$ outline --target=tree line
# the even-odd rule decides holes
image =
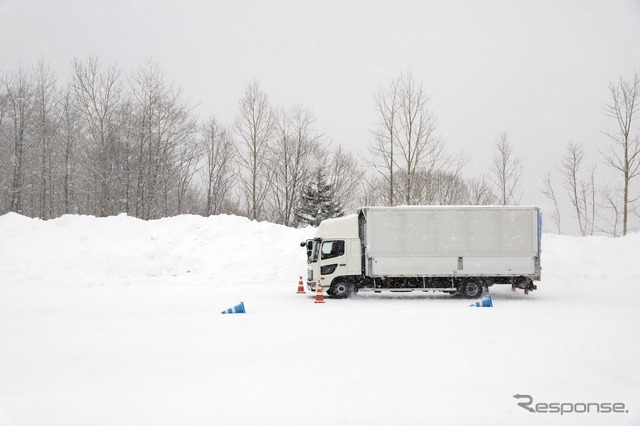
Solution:
[[[369,182],[369,199],[374,204],[390,205],[403,204],[481,204],[518,205],[522,199],[521,180],[524,171],[522,159],[516,156],[514,148],[504,131],[494,141],[491,171],[478,178],[464,178],[461,173],[466,161],[462,156],[453,156],[446,151],[444,141],[437,136],[434,113],[428,107],[429,100],[422,85],[417,83],[409,73],[393,79],[376,93],[375,99],[378,121],[374,131],[366,164],[377,173]],[[635,72],[630,79],[619,77],[617,81],[609,83],[609,97],[602,110],[612,124],[602,132],[609,143],[600,150],[601,162],[615,178],[607,183],[598,183],[596,176],[597,165],[584,166],[584,144],[570,141],[558,163],[543,175],[541,193],[553,203],[552,222],[558,233],[563,233],[561,217],[569,217],[572,223],[576,222],[580,235],[606,234],[614,236],[626,235],[640,219],[640,189],[635,180],[640,174],[640,129],[637,121],[640,116],[640,73]],[[566,211],[565,203],[571,208]],[[556,181],[559,174],[559,188]]]
[[[239,102],[235,120],[227,126],[212,116],[200,124],[178,88],[168,82],[159,64],[149,61],[127,76],[115,66],[105,66],[93,57],[86,60],[73,60],[69,82],[63,85],[44,60],[31,69],[21,68],[0,77],[0,213],[12,212],[47,219],[70,213],[106,216],[124,213],[146,220],[186,213],[208,215],[226,213],[295,226],[300,222],[298,213],[303,188],[311,183],[314,170],[323,169],[330,183],[332,199],[343,209],[349,209],[359,184],[361,171],[354,157],[341,148],[331,146],[317,128],[315,118],[309,110],[296,106],[275,110],[257,82],[251,82]]]
[[[640,217],[640,189],[637,184],[637,178],[640,174],[640,128],[637,121],[640,116],[640,74],[637,70],[629,79],[621,76],[616,80],[609,83],[609,99],[604,103],[603,110],[611,124],[601,132],[609,144],[600,149],[601,165],[611,172],[615,178],[612,182],[600,183],[597,177],[598,163],[587,165],[584,160],[585,155],[584,144],[577,142],[569,142],[558,164],[544,175],[542,193],[553,203],[554,209],[550,217],[558,233],[563,233],[562,209],[558,206],[563,191],[572,208],[569,217],[577,222],[580,235],[608,234],[615,237],[627,235],[631,231],[638,229],[637,224]]]
[[[363,205],[465,204],[469,205],[518,204],[522,196],[520,184],[524,166],[504,132],[495,139],[492,168],[484,175],[470,178],[462,174],[468,159],[447,151],[446,142],[438,135],[435,117],[425,87],[407,72],[384,84],[373,96],[376,117],[367,152],[357,157],[326,139],[310,110],[299,105],[274,108],[257,81],[250,82],[238,102],[234,120],[226,124],[211,116],[201,123],[177,86],[168,82],[160,65],[150,60],[132,72],[126,74],[115,65],[105,66],[95,57],[72,61],[69,81],[64,84],[42,59],[31,69],[20,68],[0,75],[0,214],[11,211],[29,216],[47,219],[70,213],[106,216],[124,213],[147,220],[182,214],[235,214],[290,226],[315,225],[324,218],[338,216]],[[637,215],[638,192],[633,192],[632,181],[639,173],[640,151],[636,121],[640,82],[637,73],[631,81],[622,79],[610,85],[611,101],[604,110],[616,123],[615,130],[605,132],[612,142],[609,150],[602,153],[604,162],[622,176],[620,187],[596,186],[593,166],[582,176],[583,146],[572,143],[558,166],[545,175],[542,193],[554,203],[553,223],[561,233],[560,200],[565,193],[573,205],[581,233],[605,232],[614,235],[626,235],[630,216]],[[555,171],[561,175],[563,192],[554,187]]]

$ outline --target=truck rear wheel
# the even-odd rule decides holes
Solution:
[[[460,286],[459,293],[462,297],[469,298],[477,298],[481,296],[483,291],[483,287],[481,283],[477,281],[467,281]]]
[[[352,288],[350,284],[346,282],[343,281],[332,284],[330,290],[332,297],[338,299],[347,298],[351,294]]]

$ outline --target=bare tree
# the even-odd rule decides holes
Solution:
[[[364,173],[360,188],[360,200],[359,204],[363,206],[387,205],[388,197],[388,183],[383,177],[376,174],[368,175]]]
[[[300,202],[300,196],[305,186],[313,176],[313,161],[323,149],[321,143],[322,137],[315,127],[315,118],[311,112],[300,107],[294,107],[289,110],[282,110],[276,116],[273,146],[271,152],[274,171],[273,182],[269,201],[272,220],[288,226],[297,226],[298,222],[296,210]]]
[[[178,215],[187,213],[191,214],[196,212],[196,199],[195,194],[192,189],[192,184],[193,178],[199,169],[197,163],[199,158],[200,150],[196,140],[192,136],[178,143],[175,148],[175,152],[170,173],[165,175],[164,183],[165,185],[165,200],[174,199],[172,205],[165,201],[166,206],[165,215]],[[191,122],[190,129],[195,128],[195,122]],[[171,196],[172,191],[175,195]]]
[[[580,183],[579,176],[584,154],[582,146],[576,143],[570,143],[567,148],[567,152],[562,158],[560,171],[563,176],[563,185],[567,191],[572,204],[575,211],[578,224],[581,235],[587,235],[587,212],[585,209],[585,203],[584,194],[580,189]]]
[[[384,205],[385,203],[380,200],[385,198],[384,190],[381,183],[381,178],[377,176],[371,176],[363,175],[363,178],[360,184],[359,191],[360,196],[358,204],[364,206]]]
[[[343,212],[348,211],[353,211],[360,206],[358,202],[360,198],[359,193],[364,174],[357,161],[353,155],[343,150],[341,146],[338,146],[332,150],[330,150],[327,156],[329,174],[328,176],[333,192],[333,199]]]
[[[497,199],[491,188],[491,186],[484,175],[477,179],[471,179],[467,181],[468,193],[469,198],[468,203],[471,205],[494,205]]]
[[[449,160],[444,152],[444,142],[435,136],[435,118],[432,112],[428,107],[428,97],[423,86],[416,83],[410,74],[405,74],[400,81],[400,106],[399,117],[400,129],[398,143],[400,158],[400,165],[406,174],[404,186],[404,203],[408,205],[412,204],[413,181],[419,169],[424,168],[428,171],[436,171]]]
[[[387,204],[403,203],[408,205],[417,203],[416,195],[421,191],[416,188],[417,175],[421,173],[433,173],[446,171],[454,161],[444,152],[444,142],[435,135],[435,117],[428,106],[429,99],[423,86],[415,82],[411,74],[406,73],[391,81],[388,87],[379,90],[376,96],[376,108],[379,114],[379,122],[374,132],[374,139],[369,149],[372,159],[368,162],[380,175],[384,184]]]
[[[24,196],[26,191],[25,180],[25,174],[27,167],[27,161],[35,145],[30,141],[29,134],[33,126],[33,85],[31,77],[21,66],[16,72],[4,80],[6,111],[6,117],[9,122],[10,157],[12,170],[8,188],[9,210],[17,213],[24,214]]]
[[[61,137],[63,141],[61,149],[62,151],[61,159],[62,175],[62,204],[61,212],[66,214],[79,212],[80,205],[77,195],[77,182],[79,175],[79,161],[77,151],[77,147],[79,142],[81,125],[78,111],[73,104],[73,97],[70,87],[63,95],[61,103],[62,111]]]
[[[222,213],[230,191],[233,177],[232,163],[234,152],[233,142],[228,132],[222,125],[218,123],[215,117],[211,117],[207,123],[201,129],[201,143],[204,154],[205,162],[205,173],[203,177],[206,198],[204,210],[205,216]]]
[[[617,127],[615,131],[604,131],[611,141],[608,152],[602,153],[607,164],[622,175],[623,183],[622,218],[622,236],[626,235],[628,231],[628,221],[629,211],[632,207],[633,203],[640,199],[640,195],[634,197],[630,197],[630,185],[633,179],[640,174],[640,134],[633,128],[633,124],[640,116],[640,72],[636,71],[631,80],[627,80],[621,77],[617,83],[611,82],[609,86],[610,100],[605,106],[605,113],[616,121]]]
[[[597,192],[595,178],[596,166],[589,166],[589,180],[580,182],[583,194],[584,204],[584,209],[586,213],[587,221],[587,228],[589,235],[593,235],[595,230],[595,224],[597,209],[597,205],[596,196]]]
[[[386,204],[391,206],[395,204],[395,185],[394,174],[396,167],[396,157],[397,153],[395,149],[398,142],[400,98],[399,87],[401,82],[401,78],[393,78],[387,86],[380,89],[375,96],[375,107],[378,113],[378,117],[379,121],[373,133],[373,142],[369,147],[369,151],[371,155],[371,160],[366,160],[369,166],[378,172],[383,181],[386,183],[387,189]]]
[[[165,75],[158,63],[149,60],[132,75],[130,82],[132,93],[131,110],[133,131],[131,133],[132,143],[123,144],[123,149],[129,150],[128,146],[133,145],[129,155],[135,159],[134,165],[125,164],[126,168],[132,168],[132,180],[135,176],[135,201],[135,215],[147,219],[185,212],[185,199],[196,169],[196,163],[201,147],[196,143],[195,136],[198,129],[189,107],[181,98],[181,91],[165,81]]]
[[[621,198],[622,190],[609,187],[610,186],[603,186],[598,190],[601,209],[608,213],[607,215],[599,214],[600,223],[604,223],[604,226],[600,225],[595,227],[596,230],[606,233],[614,237],[619,237],[622,223]]]
[[[429,205],[440,204],[464,204],[468,203],[468,187],[461,174],[463,168],[465,163],[465,158],[460,157],[449,157],[449,165],[441,167],[432,167],[428,166],[422,167],[415,172],[413,179],[411,198],[414,204],[425,204]],[[403,184],[408,177],[407,173],[402,169],[398,174],[398,183]]]
[[[430,204],[445,205],[454,205],[467,204],[469,199],[469,194],[468,187],[466,183],[459,173],[445,172],[430,173],[432,174],[427,178],[434,183],[434,190],[431,196],[435,196]]]
[[[148,219],[160,216],[163,195],[161,189],[163,178],[162,173],[167,171],[168,156],[171,148],[165,135],[171,130],[165,125],[164,114],[166,114],[165,101],[168,92],[164,79],[164,74],[160,68],[159,64],[148,61],[145,65],[140,67],[130,78],[130,86],[132,90],[132,135],[135,155],[132,167],[135,178],[135,204],[134,214],[144,219]]]
[[[119,71],[114,65],[103,72],[101,65],[96,57],[91,57],[85,62],[76,59],[73,63],[73,79],[72,84],[76,102],[82,114],[88,133],[88,145],[85,145],[85,153],[87,160],[87,165],[91,171],[90,190],[99,194],[98,205],[98,214],[103,217],[113,213],[112,203],[117,199],[114,189],[114,178],[118,176],[117,172],[116,155],[118,151],[116,146],[117,140],[115,132],[118,128],[115,118],[121,98],[122,85]]]
[[[274,128],[274,113],[268,101],[267,95],[260,89],[257,80],[248,85],[244,96],[240,101],[238,114],[235,119],[234,126],[235,133],[238,140],[238,161],[242,170],[241,179],[247,205],[247,212],[250,219],[258,220],[263,218],[263,208],[274,174],[273,168],[269,161]]]
[[[57,141],[57,135],[60,123],[59,101],[59,92],[55,75],[51,69],[44,61],[39,60],[33,72],[34,86],[34,101],[35,107],[34,116],[34,134],[40,149],[39,174],[40,182],[38,192],[38,211],[41,218],[48,219],[55,216],[55,188],[54,174],[58,159],[56,155],[58,151]]]
[[[551,217],[556,227],[558,234],[561,234],[561,218],[558,200],[555,193],[552,182],[552,175],[550,171],[547,171],[544,176],[543,181],[544,188],[542,190],[543,194],[553,203],[554,207],[554,211]]]
[[[492,180],[498,189],[499,193],[499,201],[501,205],[515,204],[519,204],[520,197],[516,194],[523,171],[522,161],[514,156],[513,148],[507,139],[507,134],[503,132],[495,142],[495,147],[497,151],[493,158],[493,176]]]

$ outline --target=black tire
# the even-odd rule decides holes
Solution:
[[[482,295],[483,291],[483,285],[478,281],[467,281],[462,284],[460,288],[459,293],[462,297],[467,298],[474,299],[478,298]]]
[[[346,298],[350,296],[352,292],[352,285],[346,282],[341,281],[331,285],[330,292],[331,296],[336,299],[341,299]]]

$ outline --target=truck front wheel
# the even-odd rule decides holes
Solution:
[[[466,298],[477,298],[481,296],[483,291],[483,287],[481,283],[477,281],[467,281],[460,286],[459,293],[462,296]]]
[[[330,291],[333,298],[340,299],[349,297],[351,293],[352,289],[350,284],[343,281],[342,281],[332,284]]]

